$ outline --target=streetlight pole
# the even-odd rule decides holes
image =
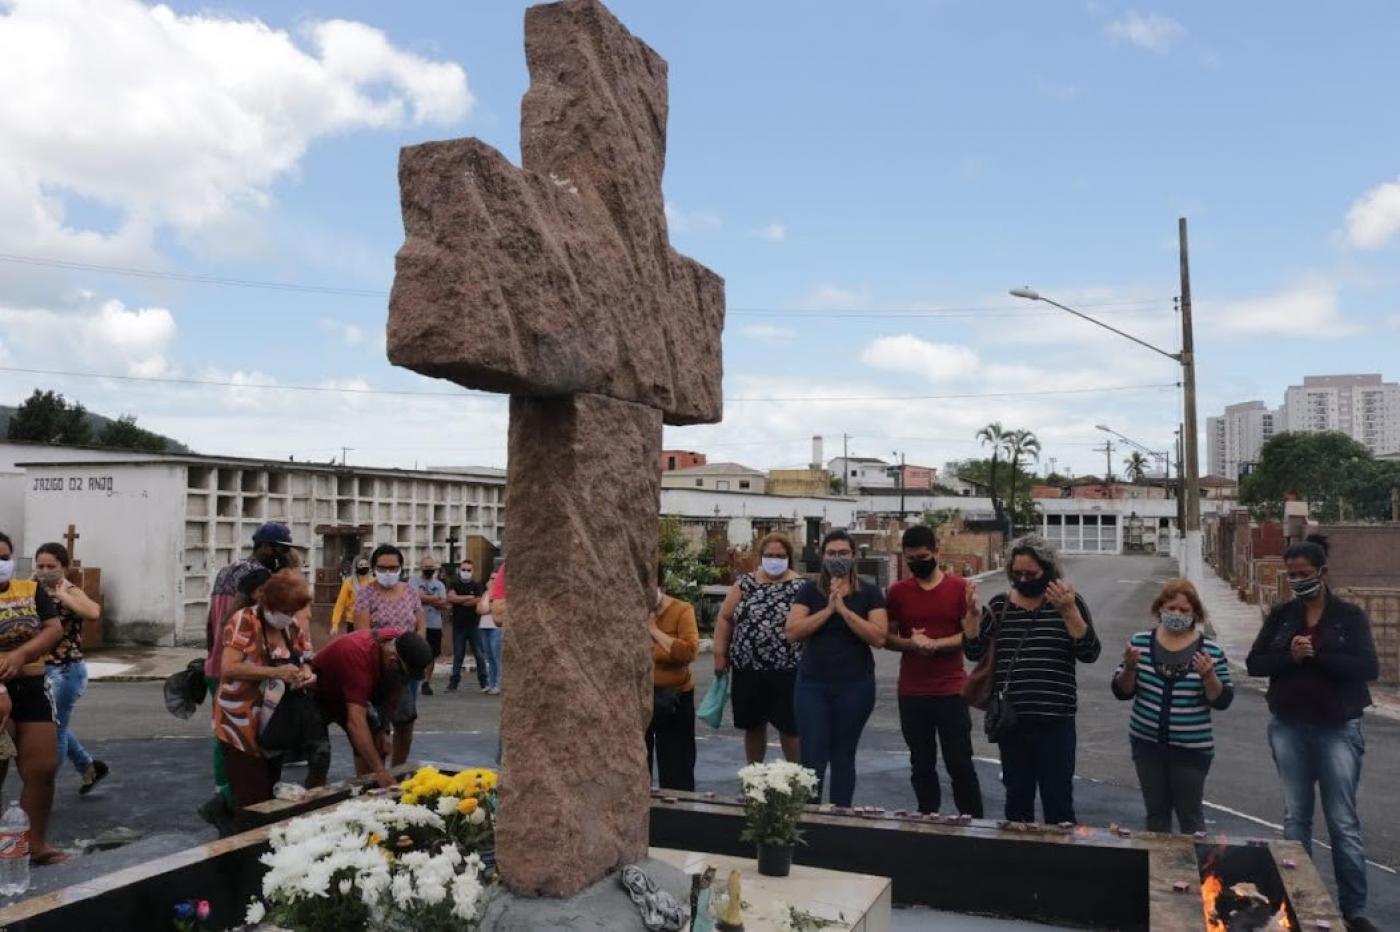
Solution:
[[[1188,251],[1187,220],[1179,217],[1180,310],[1182,323],[1182,350],[1176,354],[1165,350],[1070,307],[1050,299],[1029,287],[1010,289],[1011,296],[1049,304],[1172,360],[1181,365],[1184,400],[1184,414],[1182,426],[1182,455],[1177,468],[1182,485],[1181,504],[1183,519],[1179,524],[1182,530],[1182,546],[1179,556],[1179,572],[1185,578],[1197,583],[1201,582],[1202,538],[1199,499],[1199,474],[1194,352]]]
[[[1184,408],[1183,438],[1184,468],[1180,470],[1184,486],[1183,505],[1185,524],[1181,568],[1183,577],[1197,583],[1202,579],[1202,533],[1201,528],[1197,416],[1194,347],[1188,249],[1187,220],[1183,216],[1179,221],[1180,290],[1182,337],[1182,349],[1180,356],[1183,376]]]

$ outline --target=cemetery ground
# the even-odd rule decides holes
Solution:
[[[112,766],[112,775],[93,795],[78,797],[78,777],[66,764],[60,771],[50,836],[70,851],[98,838],[127,844],[33,872],[35,892],[54,889],[213,839],[214,833],[194,812],[211,793],[207,704],[187,723],[165,712],[160,682],[91,684],[75,716],[76,729],[89,750]],[[1127,704],[1114,700],[1107,685],[1128,634],[1146,627],[1147,610],[1160,582],[1174,573],[1175,563],[1162,557],[1070,557],[1068,573],[1090,605],[1105,650],[1096,664],[1080,668],[1079,754],[1076,805],[1082,823],[1141,828],[1143,812],[1126,738]],[[1234,836],[1281,837],[1282,794],[1264,736],[1268,715],[1261,687],[1241,683],[1232,708],[1215,716],[1217,756],[1206,786],[1210,830]],[[1400,772],[1400,721],[1370,714],[1365,721],[1367,749],[1359,804],[1371,868],[1371,917],[1382,928],[1400,928],[1400,810],[1394,803],[1395,776]],[[423,698],[414,749],[417,759],[489,765],[495,754],[499,700],[479,694],[470,677],[463,692],[447,693],[440,665],[435,696]],[[899,730],[896,697],[897,656],[883,651],[878,658],[879,700],[861,743],[856,804],[913,810],[906,749]],[[741,733],[698,725],[697,789],[731,794],[737,791],[736,771],[743,765]],[[1000,818],[1003,798],[994,747],[980,737],[980,713],[973,713],[978,767],[988,818]],[[334,728],[333,780],[350,775],[350,750],[340,730]],[[695,662],[698,697],[712,679],[709,654]],[[1319,845],[1316,854],[1323,879],[1333,888],[1329,851]],[[991,581],[979,587],[984,598],[1002,587]],[[951,812],[951,793],[944,781],[944,808]],[[1327,840],[1319,808],[1317,838]],[[300,780],[303,770],[289,767],[288,777]],[[13,773],[5,789],[18,790]]]

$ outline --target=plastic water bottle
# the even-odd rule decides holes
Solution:
[[[30,825],[28,817],[16,802],[11,802],[0,819],[0,896],[13,896],[24,893],[29,887],[30,857]]]

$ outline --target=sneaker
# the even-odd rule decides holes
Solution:
[[[434,693],[430,682],[424,682],[422,688],[422,695],[433,695]]]
[[[490,687],[483,685],[480,690],[482,694],[486,694],[490,695],[491,691]]]
[[[1366,917],[1359,915],[1354,916],[1346,917],[1344,921],[1349,932],[1378,932],[1378,927]]]
[[[499,696],[501,694],[501,690],[498,688],[492,687],[494,688],[490,688],[486,691],[487,695],[495,696]]]
[[[94,760],[89,770],[90,776],[85,774],[79,790],[80,795],[86,795],[102,780],[109,775],[110,769],[103,761]]]

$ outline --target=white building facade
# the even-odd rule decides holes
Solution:
[[[666,489],[696,489],[708,491],[753,493],[762,495],[766,492],[767,474],[762,471],[734,463],[710,463],[682,469],[663,471],[661,477],[662,487]]]
[[[1355,374],[1351,375],[1307,376],[1301,386],[1290,386],[1286,391],[1284,407],[1286,430],[1299,432],[1338,431],[1345,433],[1378,455],[1400,451],[1400,384],[1384,382],[1380,374]]]
[[[63,460],[25,463],[24,537],[29,544],[61,539],[70,523],[78,528],[77,556],[87,565],[102,568],[107,638],[120,642],[204,645],[209,593],[218,570],[249,553],[253,531],[266,520],[287,523],[296,542],[306,546],[306,570],[337,570],[353,557],[385,542],[401,547],[409,566],[428,554],[445,561],[453,548],[459,556],[468,536],[478,535],[499,546],[504,530],[505,479],[503,470],[464,470],[448,473],[363,468],[186,455],[162,455],[147,459],[115,458],[104,461]]]
[[[843,481],[842,488],[852,494],[857,494],[861,488],[894,488],[898,484],[890,463],[877,458],[855,457],[838,457],[831,460],[826,466],[832,476]]]
[[[1207,418],[1207,458],[1209,474],[1237,480],[1245,465],[1258,462],[1262,448],[1274,435],[1283,431],[1284,409],[1270,409],[1261,401],[1256,400],[1227,406],[1222,415]]]

